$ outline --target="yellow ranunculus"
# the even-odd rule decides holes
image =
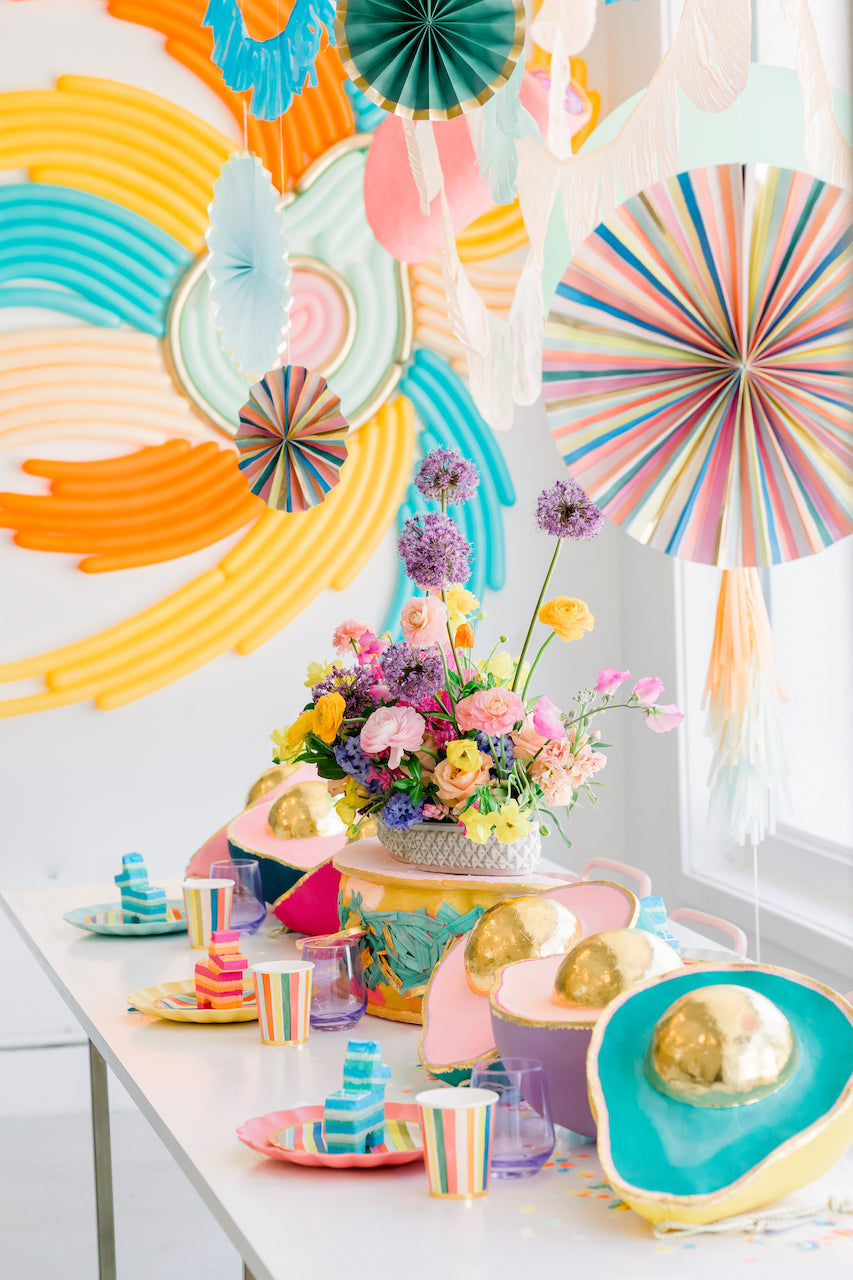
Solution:
[[[446,590],[446,602],[451,629],[455,631],[456,627],[480,609],[480,603],[474,594],[461,585],[452,583]]]
[[[476,741],[472,739],[460,739],[451,741],[446,744],[445,751],[448,760],[453,767],[463,772],[479,770],[481,766],[481,753]]]
[[[503,803],[498,814],[492,815],[494,819],[494,828],[497,839],[503,843],[510,844],[529,833],[535,823],[523,814],[519,809],[517,800],[513,799]]]
[[[325,678],[332,670],[334,663],[312,662],[308,665],[304,687],[311,688]]]
[[[333,742],[341,725],[346,707],[345,699],[339,692],[332,692],[324,695],[316,702],[312,715],[312,732],[329,745]]]
[[[484,844],[488,838],[494,825],[495,815],[491,813],[484,814],[472,807],[470,807],[459,815],[460,820],[464,823],[467,837],[478,843]]]
[[[312,731],[313,721],[313,712],[309,710],[301,713],[296,721],[282,729],[274,731],[270,736],[278,751],[279,762],[291,763],[301,751],[307,734]]]
[[[504,683],[512,679],[515,669],[515,663],[511,655],[506,651],[500,651],[488,659],[475,661],[475,665],[482,675],[492,675],[497,681]]]
[[[551,626],[556,634],[565,641],[581,638],[584,631],[591,631],[595,621],[585,602],[578,599],[565,597],[556,597],[542,606],[537,615],[540,622],[547,626]]]

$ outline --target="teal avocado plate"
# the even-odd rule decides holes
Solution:
[[[591,1101],[598,1120],[599,1152],[605,1172],[623,1191],[628,1188],[645,1198],[657,1196],[686,1205],[691,1197],[714,1197],[747,1177],[785,1145],[825,1119],[849,1096],[853,1069],[853,1012],[837,994],[805,977],[768,966],[704,964],[656,980],[618,999],[606,1010],[593,1035],[588,1058],[588,1081]],[[798,1062],[789,1079],[772,1094],[744,1105],[729,1107],[697,1107],[659,1092],[650,1082],[645,1069],[646,1049],[657,1021],[678,998],[695,989],[722,983],[751,988],[771,1000],[789,1020],[799,1048]]]
[[[166,902],[167,919],[133,923],[123,918],[121,903],[99,904],[78,908],[64,914],[63,919],[79,928],[93,933],[114,936],[136,937],[185,932],[187,927],[183,900],[170,900]]]

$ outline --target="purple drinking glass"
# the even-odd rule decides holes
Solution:
[[[356,1025],[363,1015],[367,1004],[367,991],[361,957],[361,936],[352,937],[305,939],[301,946],[301,957],[314,964],[310,1022],[311,1029],[319,1030],[332,1030],[349,1029]]]
[[[497,1179],[527,1178],[537,1173],[552,1154],[555,1144],[555,1133],[552,1118],[547,1078],[543,1064],[538,1060],[522,1058],[499,1058],[476,1064],[471,1076],[471,1087],[491,1090],[499,1096],[495,1107],[491,1157],[491,1176]]]
[[[212,862],[209,873],[211,878],[225,878],[234,881],[230,928],[244,934],[254,934],[266,918],[266,905],[261,884],[260,866],[256,860],[238,858]]]

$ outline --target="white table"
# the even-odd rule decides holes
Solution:
[[[347,1033],[313,1033],[307,1045],[297,1049],[262,1047],[255,1022],[212,1027],[170,1023],[127,1011],[127,995],[141,987],[189,977],[196,957],[183,934],[129,940],[81,933],[61,918],[70,909],[113,899],[114,889],[100,885],[7,893],[0,898],[8,915],[90,1037],[102,1280],[115,1276],[105,1063],[114,1071],[244,1258],[244,1274],[257,1280],[284,1280],[309,1267],[322,1280],[354,1266],[376,1278],[399,1275],[408,1280],[496,1280],[529,1273],[591,1273],[598,1280],[653,1277],[753,1276],[759,1264],[798,1279],[816,1270],[822,1278],[853,1275],[853,1220],[824,1215],[819,1224],[750,1242],[743,1237],[698,1237],[688,1242],[655,1240],[643,1219],[619,1208],[602,1181],[593,1143],[572,1147],[564,1167],[547,1169],[531,1180],[493,1183],[488,1197],[471,1203],[431,1200],[422,1164],[361,1172],[303,1168],[265,1159],[236,1140],[235,1128],[250,1117],[319,1100],[339,1085]],[[417,1063],[418,1029],[369,1017],[358,1033],[380,1039],[392,1073],[391,1099],[408,1100],[426,1081]],[[294,954],[291,940],[269,938],[270,922],[254,937],[242,941],[250,962]],[[176,881],[166,886],[170,896],[180,896]]]

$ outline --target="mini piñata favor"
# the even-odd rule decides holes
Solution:
[[[131,923],[145,921],[166,920],[166,898],[165,889],[149,885],[147,869],[140,853],[123,854],[121,873],[113,878],[120,889],[123,916]]]
[[[354,1152],[361,1153],[382,1145],[385,1136],[384,1129],[385,1090],[390,1077],[390,1068],[381,1062],[381,1046],[377,1040],[349,1040],[343,1070],[343,1088],[327,1097],[324,1108],[324,1128],[326,1147],[330,1153]]]
[[[222,930],[211,933],[208,959],[197,963],[195,967],[195,988],[198,1009],[222,1009],[243,1007],[243,976],[248,966],[248,960],[240,953],[238,941],[239,935],[237,930]]]

